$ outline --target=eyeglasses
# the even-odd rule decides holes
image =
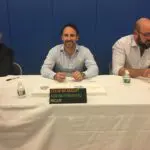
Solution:
[[[139,31],[137,32],[139,33],[146,37],[150,37],[150,32],[147,32],[143,33]]]

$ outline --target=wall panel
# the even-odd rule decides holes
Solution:
[[[146,0],[123,0],[125,1],[119,0],[68,0],[0,0],[0,32],[3,32],[4,36],[4,42],[13,48],[15,52],[16,61],[22,65],[25,74],[39,74],[40,68],[47,54],[49,49],[55,45],[61,42],[60,34],[60,30],[64,24],[69,23],[74,23],[78,26],[80,33],[80,38],[79,43],[88,47],[89,47],[95,56],[98,64],[102,73],[108,73],[108,65],[111,61],[112,51],[112,46],[116,40],[122,36],[132,33],[134,25],[136,19],[143,16],[150,17],[149,9],[150,1]]]
[[[12,30],[11,36],[12,46],[16,52],[16,58],[19,63],[23,66],[24,73],[28,74],[37,73],[39,74],[40,68],[44,58],[47,53],[50,44],[52,32],[52,6],[50,1],[48,0],[13,0],[9,0],[10,21],[11,27],[11,32]]]
[[[109,0],[98,0],[97,10],[97,17],[96,36],[96,54],[98,57],[100,61],[100,66],[102,73],[107,73],[108,71],[108,66],[111,61],[112,53],[112,46],[116,40],[122,36],[129,34],[131,34],[134,26],[134,23],[136,19],[137,10],[136,9],[136,0],[129,1],[129,0],[124,1],[116,0],[111,1]]]
[[[3,35],[2,41],[9,46],[10,46],[10,42],[9,29],[9,19],[7,5],[7,1],[5,0],[0,0],[0,31]]]

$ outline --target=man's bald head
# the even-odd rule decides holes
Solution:
[[[150,27],[150,19],[148,18],[141,18],[137,20],[135,26],[135,31],[140,32],[142,28]]]
[[[136,21],[134,32],[134,39],[136,43],[141,47],[139,48],[144,50],[150,48],[150,19],[148,18],[140,18],[140,19]]]

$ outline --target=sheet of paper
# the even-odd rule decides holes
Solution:
[[[46,89],[44,89],[41,87],[46,86],[48,85],[44,85],[34,88],[32,92],[30,93],[34,96],[48,96],[49,94],[49,89],[52,88],[86,88],[87,90],[87,95],[93,95],[91,96],[102,95],[106,95],[106,91],[105,88],[96,83],[86,82],[75,82],[71,83],[73,82],[69,83],[70,82],[66,83],[59,83],[52,85],[48,86],[48,88]]]

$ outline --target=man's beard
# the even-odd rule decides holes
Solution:
[[[65,47],[68,48],[74,48],[75,46],[75,42],[71,40],[66,40],[64,43]]]
[[[148,40],[144,42],[143,43],[140,37],[141,36],[138,36],[137,43],[141,49],[145,50],[146,49],[150,48],[150,40]]]

